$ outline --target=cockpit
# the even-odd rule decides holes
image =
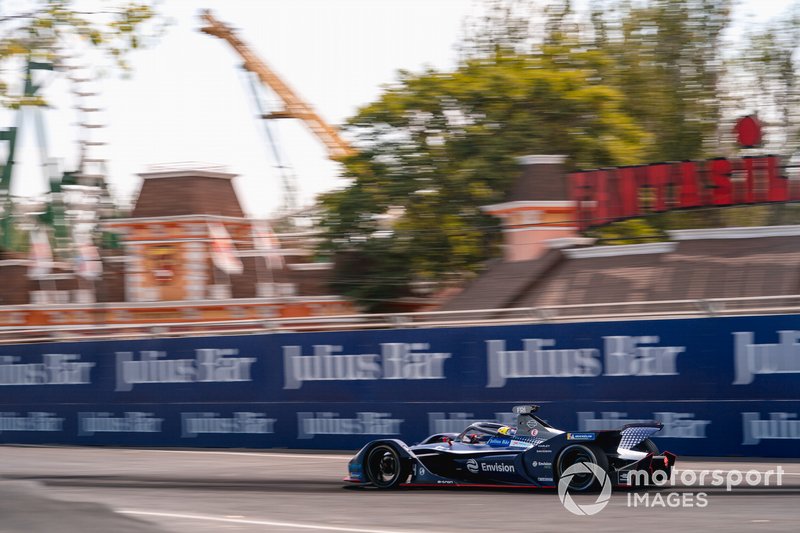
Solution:
[[[476,422],[472,424],[456,437],[455,441],[467,444],[484,444],[494,437],[512,437],[517,434],[529,436],[537,436],[544,440],[562,432],[554,428],[548,423],[535,415],[527,414],[527,420],[522,430],[496,422]]]
[[[469,444],[480,444],[488,442],[492,438],[498,436],[501,428],[506,427],[502,424],[493,422],[476,422],[467,427],[455,440],[462,443]]]

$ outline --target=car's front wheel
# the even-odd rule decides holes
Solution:
[[[378,488],[385,489],[392,489],[397,487],[407,479],[409,474],[407,465],[393,447],[385,444],[381,444],[373,448],[368,452],[365,463],[365,471],[368,481]]]
[[[576,444],[565,447],[559,455],[555,465],[555,472],[558,480],[569,478],[568,490],[578,492],[584,492],[598,489],[607,482],[608,460],[604,452],[596,446],[585,444]],[[575,468],[570,468],[577,465],[582,465]]]

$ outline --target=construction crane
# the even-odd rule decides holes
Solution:
[[[280,98],[285,108],[281,110],[264,114],[260,117],[266,119],[293,118],[302,120],[308,127],[320,140],[326,148],[331,159],[338,161],[355,153],[354,149],[340,136],[338,131],[318,115],[311,106],[304,101],[239,38],[231,27],[215,18],[209,10],[205,10],[200,17],[208,24],[200,29],[203,32],[222,39],[228,42],[244,61],[244,69],[254,74]]]

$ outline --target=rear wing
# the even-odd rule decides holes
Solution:
[[[654,434],[660,431],[663,427],[662,423],[656,421],[648,423],[638,423],[626,424],[620,431],[621,440],[617,449],[624,450],[630,450]]]

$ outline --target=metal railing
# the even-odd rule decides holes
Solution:
[[[475,327],[480,326],[650,319],[667,319],[800,313],[800,294],[756,297],[599,303],[501,309],[346,315],[193,322],[154,322],[119,325],[113,324],[62,325],[52,326],[0,326],[0,344],[174,337],[315,331],[335,331],[432,327]]]

